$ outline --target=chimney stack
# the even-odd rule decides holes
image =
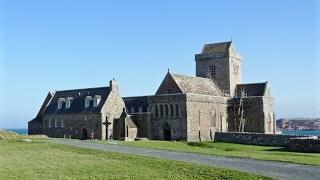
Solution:
[[[109,85],[110,91],[116,90],[117,92],[118,90],[118,82],[117,81],[113,79],[114,80],[110,80]]]

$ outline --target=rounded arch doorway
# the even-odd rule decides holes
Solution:
[[[82,132],[82,140],[87,140],[88,136],[87,130],[84,128]]]

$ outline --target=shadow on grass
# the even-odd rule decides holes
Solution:
[[[279,147],[277,148],[265,150],[263,151],[278,152],[283,152],[298,153],[304,153],[300,155],[307,156],[309,156],[306,154],[311,153],[309,154],[316,153],[318,152],[310,152],[306,150],[299,150],[291,149],[287,147]],[[311,154],[310,157],[313,157]],[[299,154],[294,154],[297,155]]]

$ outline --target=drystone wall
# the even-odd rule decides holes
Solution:
[[[320,137],[316,138],[310,139],[311,137],[306,136],[290,135],[272,134],[252,133],[226,132],[216,132],[214,137],[214,141],[219,142],[225,142],[243,144],[255,145],[270,146],[275,146],[284,147],[288,149],[289,150],[303,152],[320,152]]]

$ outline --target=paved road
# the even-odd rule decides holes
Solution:
[[[164,150],[154,150],[138,148],[120,146],[112,144],[100,144],[92,142],[86,141],[63,139],[52,139],[51,142],[85,148],[122,153],[138,155],[167,159],[190,162],[195,163],[221,167],[262,175],[279,178],[279,179],[298,180],[320,180],[320,167],[278,162],[257,160],[241,158],[222,157],[216,156],[198,154],[194,153],[190,153],[176,152]]]

